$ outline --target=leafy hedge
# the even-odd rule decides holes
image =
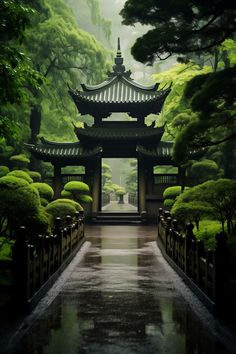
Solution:
[[[33,181],[33,180],[29,175],[27,172],[20,170],[14,170],[10,172],[9,171],[8,176],[12,176],[26,180],[28,183],[32,183]]]

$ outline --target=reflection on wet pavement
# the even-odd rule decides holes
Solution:
[[[168,275],[168,271],[153,250],[155,246],[155,227],[143,226],[88,226],[86,233],[91,245],[82,262],[77,265],[69,278],[63,286],[61,291],[50,306],[41,314],[21,341],[19,347],[13,352],[19,354],[62,354],[87,353],[126,354],[141,353],[202,354],[207,353],[218,354],[227,352],[217,340],[200,321],[176,289]]]

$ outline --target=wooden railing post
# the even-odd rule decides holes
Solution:
[[[227,246],[227,234],[221,232],[216,235],[215,264],[215,288],[216,300],[218,304],[219,309],[225,308],[230,305],[229,292],[229,254]]]
[[[28,242],[26,239],[26,228],[22,226],[17,230],[16,237],[16,241],[13,247],[12,255],[13,263],[13,295],[14,303],[23,305],[25,307],[30,296],[30,287],[29,270],[30,254],[30,250]]]
[[[67,233],[67,237],[69,237],[69,253],[71,253],[72,247],[72,217],[69,215],[66,216]]]
[[[60,217],[57,217],[54,222],[55,224],[55,233],[57,237],[58,246],[59,264],[60,265],[62,264],[63,258],[62,252],[63,244],[63,238],[62,225],[62,221]]]

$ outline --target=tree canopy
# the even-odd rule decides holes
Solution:
[[[132,53],[135,59],[142,62],[151,62],[157,58],[163,60],[173,54],[177,54],[186,56],[192,53],[201,53],[212,52],[216,46],[224,42],[225,38],[230,38],[236,30],[236,25],[235,21],[236,9],[235,3],[230,0],[211,0],[210,2],[194,0],[183,0],[179,1],[173,0],[150,0],[146,1],[140,0],[127,0],[121,12],[123,19],[123,23],[127,25],[133,25],[138,22],[144,25],[152,26],[147,33],[137,39],[132,49]]]

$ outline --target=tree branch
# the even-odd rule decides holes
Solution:
[[[200,148],[213,146],[218,145],[227,141],[235,138],[236,136],[236,132],[234,132],[234,133],[220,140],[216,141],[208,141],[208,142],[206,141],[202,143],[199,143],[199,145],[195,145],[196,148]],[[193,146],[194,148],[194,143]]]

